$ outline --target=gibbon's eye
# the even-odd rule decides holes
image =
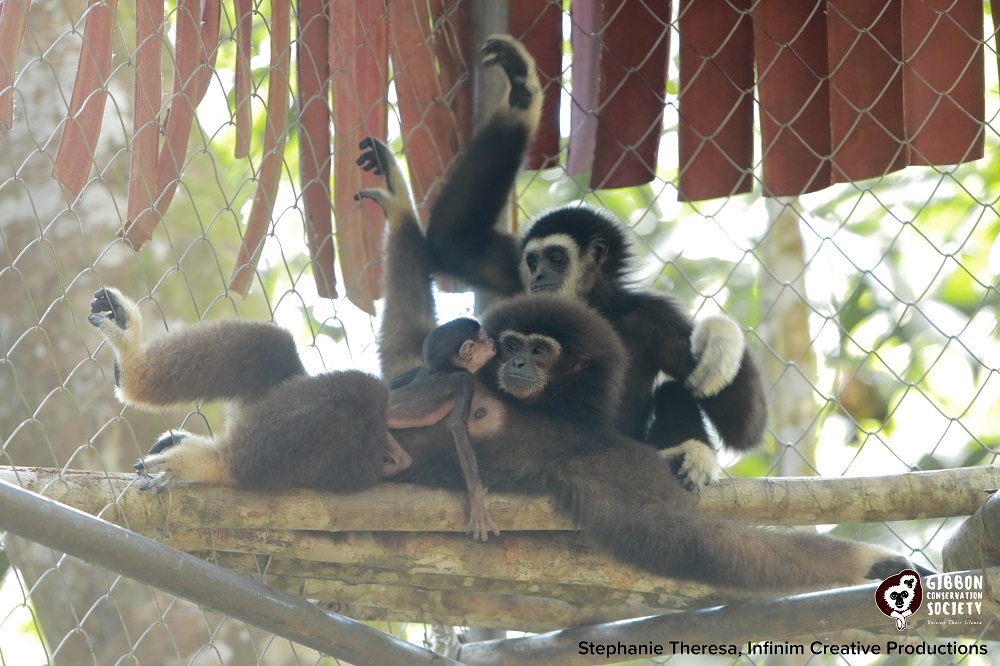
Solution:
[[[512,353],[516,352],[518,348],[517,342],[510,340],[505,344],[505,348],[507,352]]]
[[[530,272],[534,272],[538,264],[538,260],[535,254],[528,254],[525,259],[526,264]]]
[[[536,346],[532,351],[533,355],[538,356],[542,356],[546,355],[547,350],[542,346]]]
[[[549,260],[552,264],[559,265],[563,264],[566,260],[566,256],[565,252],[561,251],[553,251],[550,256]]]

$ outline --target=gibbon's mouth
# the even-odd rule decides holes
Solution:
[[[534,285],[530,288],[532,293],[546,292],[554,292],[560,290],[560,285],[555,283],[551,283],[547,284],[542,284]]]
[[[501,388],[513,396],[520,398],[530,397],[537,391],[536,386],[538,382],[537,377],[529,377],[524,375],[512,373],[508,373],[503,378]]]

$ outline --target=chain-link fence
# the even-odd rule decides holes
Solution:
[[[353,367],[375,372],[380,224],[349,200],[363,178],[353,163],[359,136],[384,133],[406,155],[418,204],[425,212],[490,92],[471,70],[479,7],[466,2],[313,3],[168,3],[161,18],[159,3],[0,0],[0,116],[12,102],[0,176],[0,460],[2,479],[65,501],[289,592],[303,595],[418,644],[434,644],[440,631],[421,622],[489,624],[490,612],[448,612],[451,599],[427,570],[392,560],[393,539],[372,536],[380,564],[332,566],[309,558],[313,541],[251,547],[203,523],[170,524],[180,492],[132,500],[131,467],[158,434],[174,426],[205,434],[222,425],[214,404],[152,415],[116,402],[111,352],[86,319],[96,289],[116,285],[138,301],[153,334],[208,318],[272,319],[292,331],[310,372]],[[548,207],[583,199],[609,209],[629,225],[637,254],[637,285],[675,294],[698,318],[722,311],[740,323],[763,370],[772,413],[763,450],[725,463],[728,477],[864,477],[993,465],[1000,440],[998,191],[1000,181],[996,54],[989,12],[979,3],[888,0],[884,3],[682,0],[678,3],[511,2],[510,30],[532,49],[545,76],[548,105],[531,163],[516,185],[512,218],[520,225]],[[0,535],[0,664],[319,664],[330,660],[311,648],[7,532]],[[924,565],[941,568],[942,548],[963,517],[821,526],[841,536],[882,544]],[[453,561],[483,559],[466,570],[470,599],[563,592],[505,564],[511,583],[494,597],[475,585],[475,567],[489,568],[489,557],[465,542]],[[984,609],[971,628],[925,626],[909,644],[978,644],[1000,652],[993,614]],[[470,295],[439,292],[439,318],[462,314],[473,307]],[[389,104],[374,108],[369,85],[389,61]],[[819,637],[840,644],[883,641],[886,636],[849,631]],[[541,606],[530,629],[580,616]],[[919,657],[913,658],[974,663],[965,653]],[[420,541],[398,546],[399,557],[420,552]],[[728,657],[718,663],[765,661],[767,656]],[[690,607],[720,603],[707,593]],[[393,589],[399,610],[379,596]],[[644,589],[643,605],[662,588]]]

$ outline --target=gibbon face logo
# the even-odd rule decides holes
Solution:
[[[906,626],[906,618],[913,614],[921,605],[923,593],[919,574],[913,570],[907,569],[884,580],[878,587],[875,594],[875,602],[880,611],[887,616],[896,619],[897,630],[902,631]]]

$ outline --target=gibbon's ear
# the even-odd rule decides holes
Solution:
[[[608,258],[609,244],[605,239],[597,238],[590,243],[589,250],[592,257],[596,265],[600,265]]]
[[[466,340],[461,345],[458,353],[459,357],[464,360],[469,360],[473,355],[476,343],[474,340]]]
[[[592,363],[593,359],[591,358],[582,358],[576,362],[573,366],[573,372],[577,372],[586,369]]]

